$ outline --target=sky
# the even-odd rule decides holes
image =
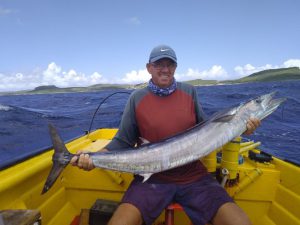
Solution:
[[[175,76],[178,81],[197,79],[211,79],[215,80],[236,79],[266,69],[284,68],[296,66],[300,68],[300,0],[162,0],[52,0],[0,0],[0,91],[30,90],[42,85],[54,85],[61,87],[87,86],[102,83],[136,84],[149,81],[150,77],[145,67],[152,49],[157,45],[164,44],[171,46],[175,51],[178,59],[178,65]]]

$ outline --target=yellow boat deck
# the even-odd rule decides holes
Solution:
[[[11,209],[38,209],[41,213],[43,225],[66,225],[71,223],[76,215],[80,215],[82,209],[89,209],[97,199],[103,199],[116,201],[120,201],[132,178],[131,174],[122,173],[98,169],[88,172],[83,171],[71,166],[67,166],[52,188],[46,194],[41,195],[42,188],[52,165],[52,157],[53,151],[48,151],[23,162],[0,171],[0,210]],[[300,167],[275,158],[273,157],[272,163],[260,163],[250,160],[247,156],[247,152],[244,152],[244,163],[238,166],[238,170],[240,182],[232,187],[226,187],[227,191],[249,216],[254,225],[281,225],[285,224],[296,225],[300,225]],[[72,152],[79,150],[96,150],[106,145],[109,141],[116,133],[116,129],[102,129],[94,132],[87,136],[81,137],[67,144],[67,148]],[[182,225],[190,223],[183,212],[175,212],[175,224]],[[163,213],[156,221],[157,224],[163,221]],[[249,184],[243,187],[243,181],[247,180]],[[243,189],[238,192],[239,188]]]

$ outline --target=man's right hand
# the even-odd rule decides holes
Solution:
[[[95,168],[95,167],[88,153],[90,152],[86,151],[77,151],[76,155],[73,157],[72,158],[70,162],[71,165],[79,167],[81,169],[86,170],[84,171],[89,171]]]

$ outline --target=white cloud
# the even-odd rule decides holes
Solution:
[[[106,81],[108,80],[104,79],[102,75],[97,72],[93,72],[95,73],[91,74],[90,78],[91,80],[90,79],[91,84],[95,84],[99,83],[99,81],[103,82],[104,83],[108,82]]]
[[[283,63],[283,67],[299,67],[300,69],[300,59],[290,59],[288,60]]]
[[[269,69],[287,68],[290,67],[299,67],[300,69],[300,59],[290,59],[286,61],[281,65],[274,65],[268,64],[261,66],[256,67],[250,64],[247,64],[243,66],[236,66],[234,69],[235,73],[236,71],[235,78],[237,78],[250,75],[257,72]]]
[[[3,16],[11,14],[17,12],[17,11],[12,9],[4,8],[1,6],[0,7],[0,16]]]
[[[119,82],[120,83],[125,83],[134,84],[141,83],[149,81],[149,80],[151,76],[147,71],[145,68],[144,70],[140,70],[138,71],[134,70],[128,73],[126,73],[125,77],[120,79]]]
[[[102,83],[107,83],[107,80],[103,78],[103,77],[100,73],[96,72],[90,75],[85,74],[76,72],[73,68],[68,71],[64,71],[61,67],[54,62],[51,62],[44,71],[40,69],[35,69],[31,74],[15,73],[17,74],[8,75],[0,74],[0,91],[30,90],[31,90],[38,86],[45,85],[55,85],[59,87],[70,87],[74,86],[76,87],[83,86],[87,86]]]
[[[187,72],[183,74],[177,74],[175,75],[176,79],[183,81],[186,80],[200,79],[209,80],[219,80],[226,79],[228,78],[228,74],[224,68],[221,67],[223,66],[218,65],[214,65],[208,70],[200,71],[197,69],[195,69],[189,68]]]
[[[2,74],[0,74],[0,89],[1,91],[18,90],[25,85],[25,78],[23,74],[22,73],[19,73],[9,76]]]
[[[271,69],[275,69],[280,67],[278,66],[274,66],[270,64],[267,64],[263,66],[260,66],[256,67],[250,64],[247,64],[243,66],[236,66],[234,69],[235,73],[236,71],[235,77],[238,78],[245,76],[247,76],[254,73],[264,70]]]
[[[77,70],[71,69],[68,71],[63,71],[61,67],[55,64],[57,63],[53,62],[48,65],[48,67],[43,73],[41,80],[47,85],[53,84],[59,87],[82,86],[87,86],[100,83],[106,82],[102,75],[97,72],[92,73],[94,74],[89,75],[83,74],[85,73],[79,73],[75,71]]]
[[[141,25],[141,22],[139,18],[137,17],[132,17],[128,19],[127,19],[126,23],[128,24],[135,25]]]

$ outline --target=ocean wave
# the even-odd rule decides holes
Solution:
[[[38,115],[38,116],[43,118],[58,119],[71,119],[73,118],[71,114],[70,115],[67,113],[61,113],[54,110],[44,109],[42,109],[19,106],[20,107],[16,107],[18,111],[23,111],[28,114],[33,114]]]
[[[237,100],[241,99],[245,99],[249,98],[249,95],[240,93],[234,93],[232,94],[228,94],[226,95],[227,99],[237,99]]]
[[[0,104],[0,111],[8,111],[12,109],[10,106],[8,106]]]
[[[0,131],[0,135],[1,137],[6,136],[10,136],[11,134],[11,132],[5,131]]]
[[[26,111],[33,112],[41,114],[45,114],[53,112],[51,111],[53,110],[38,109],[37,108],[23,107],[19,106],[18,108],[23,110]]]
[[[299,99],[297,99],[294,97],[289,97],[288,100],[290,104],[295,105],[300,105],[300,103]]]

